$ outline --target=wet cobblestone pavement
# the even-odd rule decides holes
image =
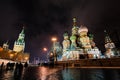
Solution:
[[[0,80],[120,80],[120,69],[99,69],[101,68],[97,69],[89,69],[85,68],[87,69],[79,68],[65,68],[67,69],[59,68],[55,68],[43,67],[35,66],[33,67],[29,67],[25,69],[25,67],[21,72],[17,72],[14,70],[0,70]]]

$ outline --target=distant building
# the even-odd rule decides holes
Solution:
[[[3,48],[4,50],[8,50],[9,49],[8,40],[7,42],[3,44]]]
[[[105,46],[106,50],[105,54],[107,58],[113,57],[115,54],[115,44],[114,44],[106,31],[107,30],[104,31],[106,35],[105,38]]]
[[[0,58],[2,59],[6,59],[16,61],[27,62],[25,61],[29,62],[29,60],[30,54],[25,52],[24,53],[25,46],[24,36],[25,37],[24,31],[24,27],[19,35],[18,39],[16,39],[18,40],[14,42],[14,46],[12,51],[11,49],[10,51],[8,42],[4,43],[2,47],[0,47]]]

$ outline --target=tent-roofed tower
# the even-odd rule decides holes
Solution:
[[[76,24],[77,20],[76,22],[76,18],[73,18],[73,24],[72,31],[72,35],[70,37],[71,44],[70,47],[73,51],[74,50],[77,48],[77,43],[76,43],[78,35],[78,30],[79,28]]]
[[[73,24],[72,31],[72,35],[78,35],[78,30],[79,28],[76,23],[77,23],[77,22],[76,18],[73,18]]]
[[[18,39],[16,39],[18,40],[14,42],[14,46],[13,51],[20,52],[24,52],[25,45],[24,36],[25,38],[24,30],[24,26],[20,34],[19,35]]]
[[[114,44],[106,31],[107,30],[104,31],[106,35],[105,38],[105,44],[106,52],[105,53],[106,57],[110,58],[111,57],[115,55],[114,52],[113,48],[114,50],[115,48],[115,44]]]
[[[7,42],[3,44],[3,50],[8,50],[9,48],[8,40]]]
[[[105,37],[105,48],[107,49],[111,49],[115,48],[115,45],[112,41],[110,37],[106,31],[107,30],[104,31],[106,36]]]

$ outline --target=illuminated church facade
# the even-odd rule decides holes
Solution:
[[[92,34],[88,34],[88,28],[86,26],[82,25],[79,28],[76,24],[76,18],[73,18],[73,24],[71,36],[68,35],[68,32],[65,32],[63,35],[64,39],[62,43],[63,47],[63,52],[61,60],[63,61],[68,60],[72,60],[87,59],[97,59],[102,57],[102,53],[101,52],[96,45],[94,41],[94,35]],[[115,45],[112,41],[108,35],[106,35],[105,40],[105,45],[106,51],[104,55],[105,57],[109,58],[114,56],[115,50],[114,52]]]

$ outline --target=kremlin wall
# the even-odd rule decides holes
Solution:
[[[19,35],[18,39],[14,42],[14,45],[13,50],[9,49],[9,47],[8,42],[4,43],[2,47],[0,47],[0,59],[6,59],[3,61],[7,60],[11,62],[13,61],[18,62],[29,62],[29,60],[30,54],[25,52],[24,53],[25,43],[24,38],[25,36],[24,31],[24,27]]]

